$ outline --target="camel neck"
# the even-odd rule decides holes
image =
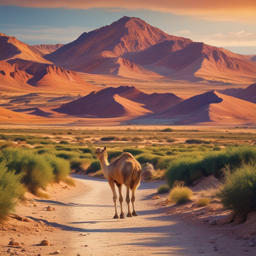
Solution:
[[[107,168],[109,165],[109,163],[107,157],[104,157],[100,162],[103,170]]]

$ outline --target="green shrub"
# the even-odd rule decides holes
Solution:
[[[189,157],[181,157],[170,163],[170,165],[166,172],[166,176],[167,182],[170,187],[172,187],[175,181],[183,181],[187,184],[190,184],[201,177],[205,175],[199,165],[200,161],[201,160],[195,157],[191,156]]]
[[[237,169],[232,173],[226,171],[225,176],[225,182],[223,186],[217,194],[218,197],[220,198],[223,205],[225,207],[239,213],[243,213],[247,214],[248,212],[256,209],[256,166],[247,165],[243,165],[243,166]]]
[[[210,144],[210,142],[208,141],[206,141],[198,139],[189,139],[185,141],[185,143],[190,144]]]
[[[160,156],[157,156],[150,153],[145,153],[141,154],[137,156],[136,157],[137,161],[141,164],[151,163],[152,164],[155,166],[156,166],[160,158]]]
[[[56,153],[56,156],[62,158],[69,160],[73,158],[76,158],[80,156],[80,154],[76,152],[58,151],[60,152]]]
[[[231,147],[221,151],[210,151],[204,154],[204,156],[197,154],[193,156],[189,157],[185,157],[174,160],[170,165],[166,173],[167,181],[170,187],[172,186],[175,180],[181,180],[186,182],[187,185],[199,178],[205,176],[209,175],[213,175],[217,178],[220,178],[222,174],[222,169],[229,165],[231,171],[236,168],[242,165],[243,163],[248,164],[256,164],[256,148],[251,146],[240,146],[238,147]]]
[[[162,170],[165,169],[167,169],[169,165],[170,165],[174,158],[173,156],[165,156],[161,158],[160,158],[156,166],[158,168]]]
[[[213,149],[213,151],[221,151],[221,148],[218,146],[214,146]]]
[[[21,199],[24,195],[25,191],[24,187],[20,184],[21,175],[15,175],[14,172],[7,171],[7,169],[5,166],[5,162],[1,162],[3,163],[0,163],[0,221],[4,219],[7,215],[8,214],[13,211],[16,203],[17,199]]]
[[[71,170],[75,170],[78,171],[83,170],[87,170],[87,169],[90,165],[92,161],[89,159],[82,159],[78,158],[74,158],[70,160],[70,162]]]
[[[172,132],[174,130],[170,128],[165,128],[167,129],[162,130],[162,132]]]
[[[3,159],[7,162],[6,166],[8,169],[8,171],[15,171],[15,174],[23,174],[22,178],[22,182],[32,193],[36,193],[39,188],[45,189],[48,183],[52,182],[54,180],[53,169],[51,165],[46,161],[43,155],[38,155],[27,150],[19,148],[17,149],[7,148],[2,151],[2,155]]]
[[[103,137],[102,136],[101,141],[111,141],[116,140],[116,137],[114,136],[109,136],[105,137]]]
[[[192,190],[187,187],[176,187],[172,189],[169,195],[169,199],[173,202],[178,203],[176,204],[181,204],[186,202],[191,198],[193,194]]]
[[[198,207],[203,207],[209,205],[210,201],[210,199],[208,198],[201,198],[197,200],[196,205]]]
[[[126,152],[130,153],[135,156],[141,154],[145,152],[145,150],[134,148],[126,148],[122,150],[125,152]]]
[[[116,158],[120,156],[121,154],[122,156],[123,151],[119,150],[109,150],[107,151],[108,155],[108,160],[110,161],[114,158]]]
[[[90,173],[94,173],[100,170],[101,168],[101,166],[99,161],[96,160],[92,162],[88,168],[86,172],[87,174]]]
[[[49,154],[45,154],[44,156],[47,162],[49,162],[53,169],[53,173],[55,177],[55,181],[58,182],[63,181],[66,179],[70,172],[70,163],[69,161],[62,158],[57,157],[54,155]]]
[[[85,148],[80,148],[78,149],[84,153],[88,153],[93,154],[95,153],[95,149],[91,148],[87,148],[89,147]]]
[[[61,144],[69,144],[69,142],[65,140],[62,140],[58,143]]]
[[[161,194],[164,193],[168,193],[170,190],[169,186],[165,185],[160,185],[157,190],[157,193]]]

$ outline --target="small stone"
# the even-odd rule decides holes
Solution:
[[[49,205],[47,208],[47,211],[52,211],[52,209]]]
[[[217,223],[215,219],[212,220],[208,222],[210,223],[208,224],[212,225],[216,225]]]
[[[53,255],[56,255],[61,253],[60,250],[58,250],[52,253],[49,254]]]
[[[19,246],[19,242],[15,241],[11,241],[10,240],[9,245],[15,246]]]
[[[37,207],[37,205],[35,204],[32,205],[35,207]]]
[[[22,250],[22,252],[27,251],[26,248],[22,248],[21,252]]]
[[[249,240],[250,239],[250,235],[248,234],[246,235],[241,239],[245,240]]]
[[[40,245],[45,246],[49,246],[50,244],[48,240],[42,240],[40,244]]]
[[[156,195],[151,198],[155,200],[156,199],[160,199],[160,196]]]
[[[249,242],[248,245],[249,246],[253,247],[254,246],[254,242]]]

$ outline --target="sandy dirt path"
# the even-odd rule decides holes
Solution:
[[[207,255],[255,255],[255,249],[251,247],[245,246],[245,241],[235,239],[235,236],[225,235],[222,230],[217,227],[208,225],[196,226],[172,215],[166,214],[167,208],[156,206],[156,200],[151,199],[160,183],[150,183],[142,182],[137,192],[136,199],[137,212],[139,216],[130,218],[120,219],[113,219],[114,212],[114,208],[112,200],[112,193],[106,180],[92,178],[87,176],[77,175],[73,175],[78,184],[76,188],[72,191],[63,190],[63,193],[58,193],[49,199],[37,199],[36,202],[40,207],[49,205],[55,207],[55,211],[47,212],[39,209],[28,216],[38,221],[41,220],[59,229],[39,232],[34,232],[21,234],[17,232],[12,234],[12,238],[25,244],[26,250],[23,254],[19,251],[17,255],[50,255],[60,249],[61,255],[73,256],[94,255],[194,255],[200,254]],[[52,245],[47,247],[35,246],[43,239],[48,239]],[[7,244],[10,234],[2,233],[1,241]],[[1,255],[11,255],[6,253],[6,247],[3,247]],[[127,214],[127,206],[124,204],[125,213]]]

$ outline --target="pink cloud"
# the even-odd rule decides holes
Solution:
[[[194,16],[197,18],[215,20],[236,20],[242,22],[256,22],[256,0],[192,0],[157,0],[115,0],[72,0],[74,1],[66,0],[15,0],[1,0],[0,5],[10,5],[26,7],[47,8],[74,8],[79,9],[102,8],[123,8],[132,10],[139,9],[145,9],[167,13],[171,13],[181,15],[187,15]]]

